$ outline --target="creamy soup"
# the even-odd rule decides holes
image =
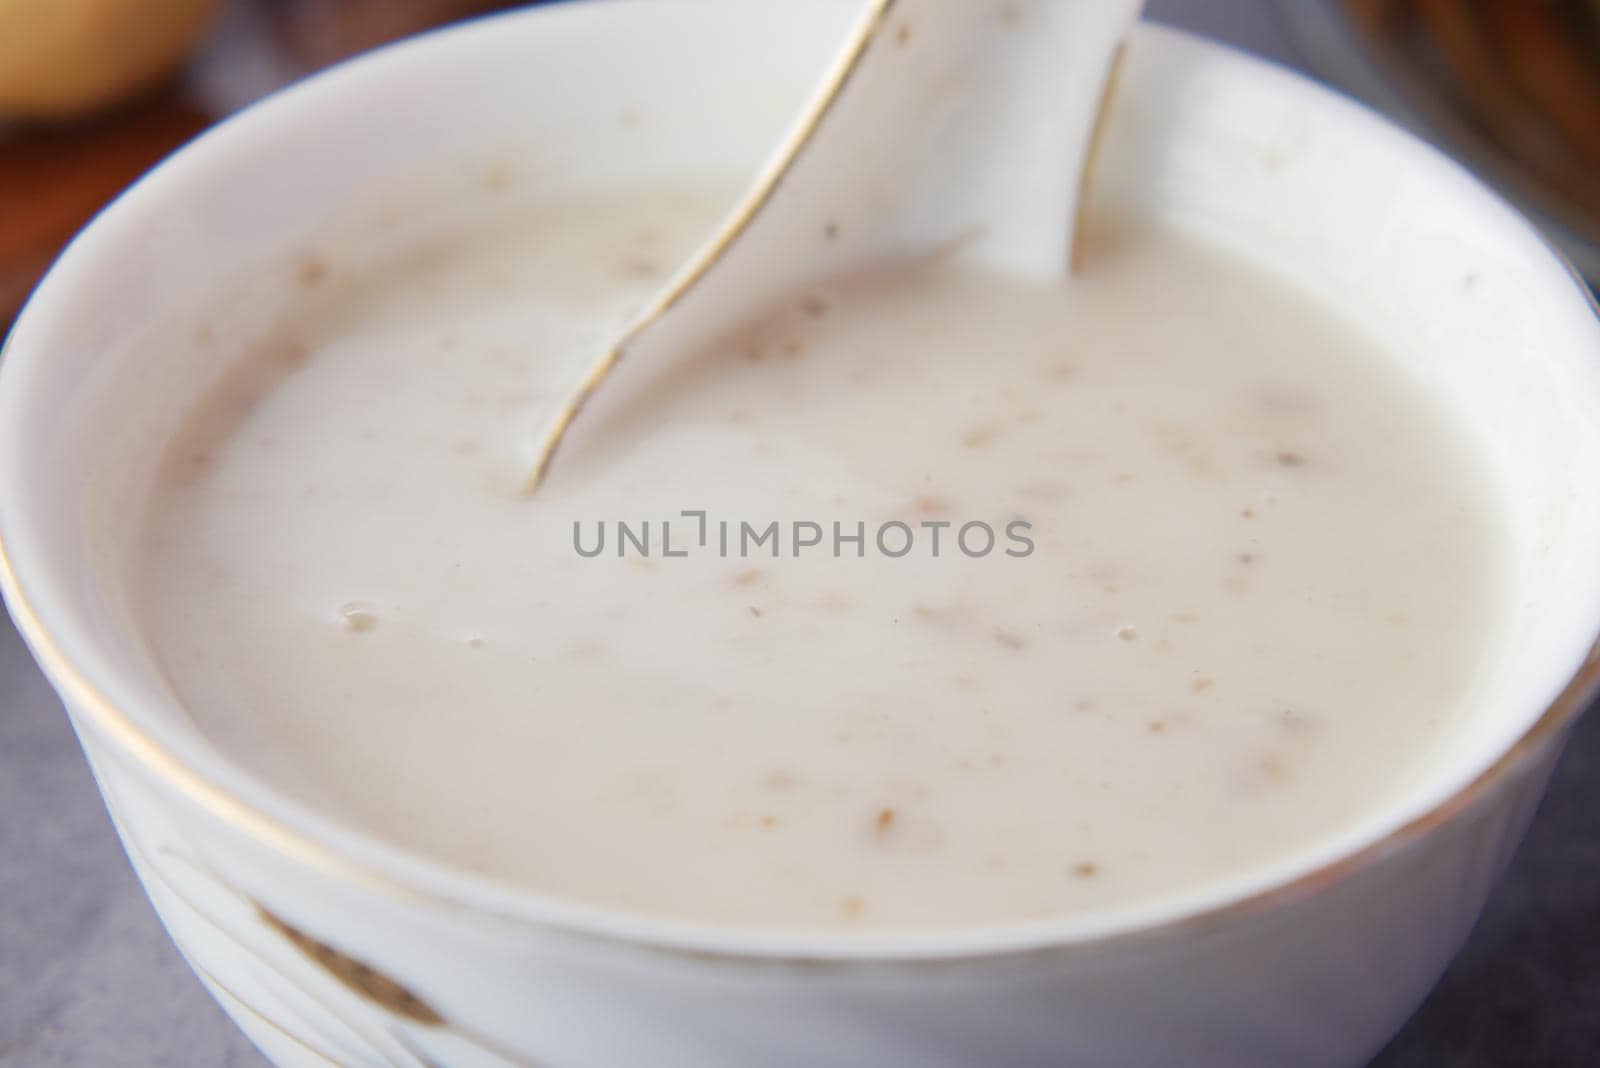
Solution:
[[[1054,286],[974,272],[953,255],[822,282],[671,367],[633,370],[630,396],[563,453],[551,482],[531,500],[518,492],[538,430],[590,359],[715,221],[716,197],[660,192],[527,209],[453,232],[373,269],[345,270],[336,247],[299,263],[297,305],[265,336],[214,339],[227,364],[167,449],[150,510],[137,607],[174,687],[206,735],[236,760],[352,825],[446,862],[552,895],[667,916],[745,925],[872,930],[993,924],[1146,901],[1285,859],[1372,815],[1420,775],[1430,751],[1466,717],[1504,585],[1500,520],[1472,440],[1369,339],[1284,283],[1163,224],[1098,220],[1081,274]]]

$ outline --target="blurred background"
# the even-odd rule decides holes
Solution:
[[[221,118],[272,91],[341,58],[437,25],[515,5],[504,0],[0,0],[0,336],[57,252],[98,209],[158,160]],[[264,1063],[190,976],[134,882],[59,706],[5,618],[0,615],[0,806],[10,814],[0,829],[0,1067],[144,1066],[264,1068]],[[1380,108],[1460,158],[1533,216],[1593,282],[1600,281],[1600,0],[1150,0],[1149,15],[1301,68]],[[1578,727],[1538,820],[1462,957],[1375,1068],[1585,1068],[1600,1062],[1600,717],[1592,714]]]

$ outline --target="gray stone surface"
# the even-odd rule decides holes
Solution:
[[[63,710],[9,622],[0,619],[0,1064],[9,1068],[227,1068],[261,1068],[265,1063],[193,978],[148,905],[122,852]]]
[[[118,845],[63,712],[7,621],[0,624],[0,1067],[25,1068],[265,1068],[260,1058],[193,979],[145,902]],[[1434,995],[1372,1068],[1585,1068],[1600,1060],[1600,719],[1581,724],[1528,839],[1469,944]],[[1269,6],[1261,0],[1155,0],[1155,15],[1280,59],[1294,59]]]

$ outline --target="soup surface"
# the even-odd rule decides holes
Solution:
[[[1147,900],[1280,860],[1368,817],[1417,776],[1432,748],[1465,717],[1503,591],[1501,520],[1471,439],[1371,340],[1286,285],[1164,225],[1098,220],[1084,269],[1067,285],[1040,285],[978,273],[948,257],[818,284],[673,367],[634,372],[628,398],[572,445],[537,498],[518,495],[537,431],[595,353],[714,223],[719,198],[667,190],[525,209],[450,233],[372,269],[346,270],[336,247],[298,263],[295,308],[262,337],[213,337],[221,370],[166,451],[149,513],[136,607],[175,689],[208,737],[236,760],[359,828],[456,865],[554,895],[678,918],[775,927],[906,929],[1001,923]]]

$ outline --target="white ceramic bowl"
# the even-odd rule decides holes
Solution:
[[[1571,721],[1600,679],[1600,330],[1580,286],[1525,222],[1454,165],[1355,106],[1268,66],[1165,30],[1143,28],[1133,43],[1095,183],[1096,198],[1178,219],[1308,285],[1385,338],[1407,367],[1474,421],[1511,516],[1515,600],[1469,730],[1433,755],[1399,803],[1265,870],[1138,908],[951,934],[805,935],[692,926],[542,898],[408,856],[292,803],[209,748],[171,697],[127,621],[105,563],[137,528],[139,480],[106,478],[108,459],[154,452],[142,410],[115,397],[136,339],[228,278],[307,243],[328,220],[384,205],[397,188],[442,191],[488,159],[518,158],[539,184],[589,186],[751,170],[795,110],[852,14],[850,3],[655,2],[570,4],[483,21],[386,50],[285,92],[204,137],[137,185],[75,241],[34,297],[12,335],[0,379],[0,514],[6,601],[67,706],[139,876],[195,972],[277,1064],[704,1068],[778,1066],[1349,1066],[1369,1058],[1417,1005],[1462,941],[1533,809]]]

